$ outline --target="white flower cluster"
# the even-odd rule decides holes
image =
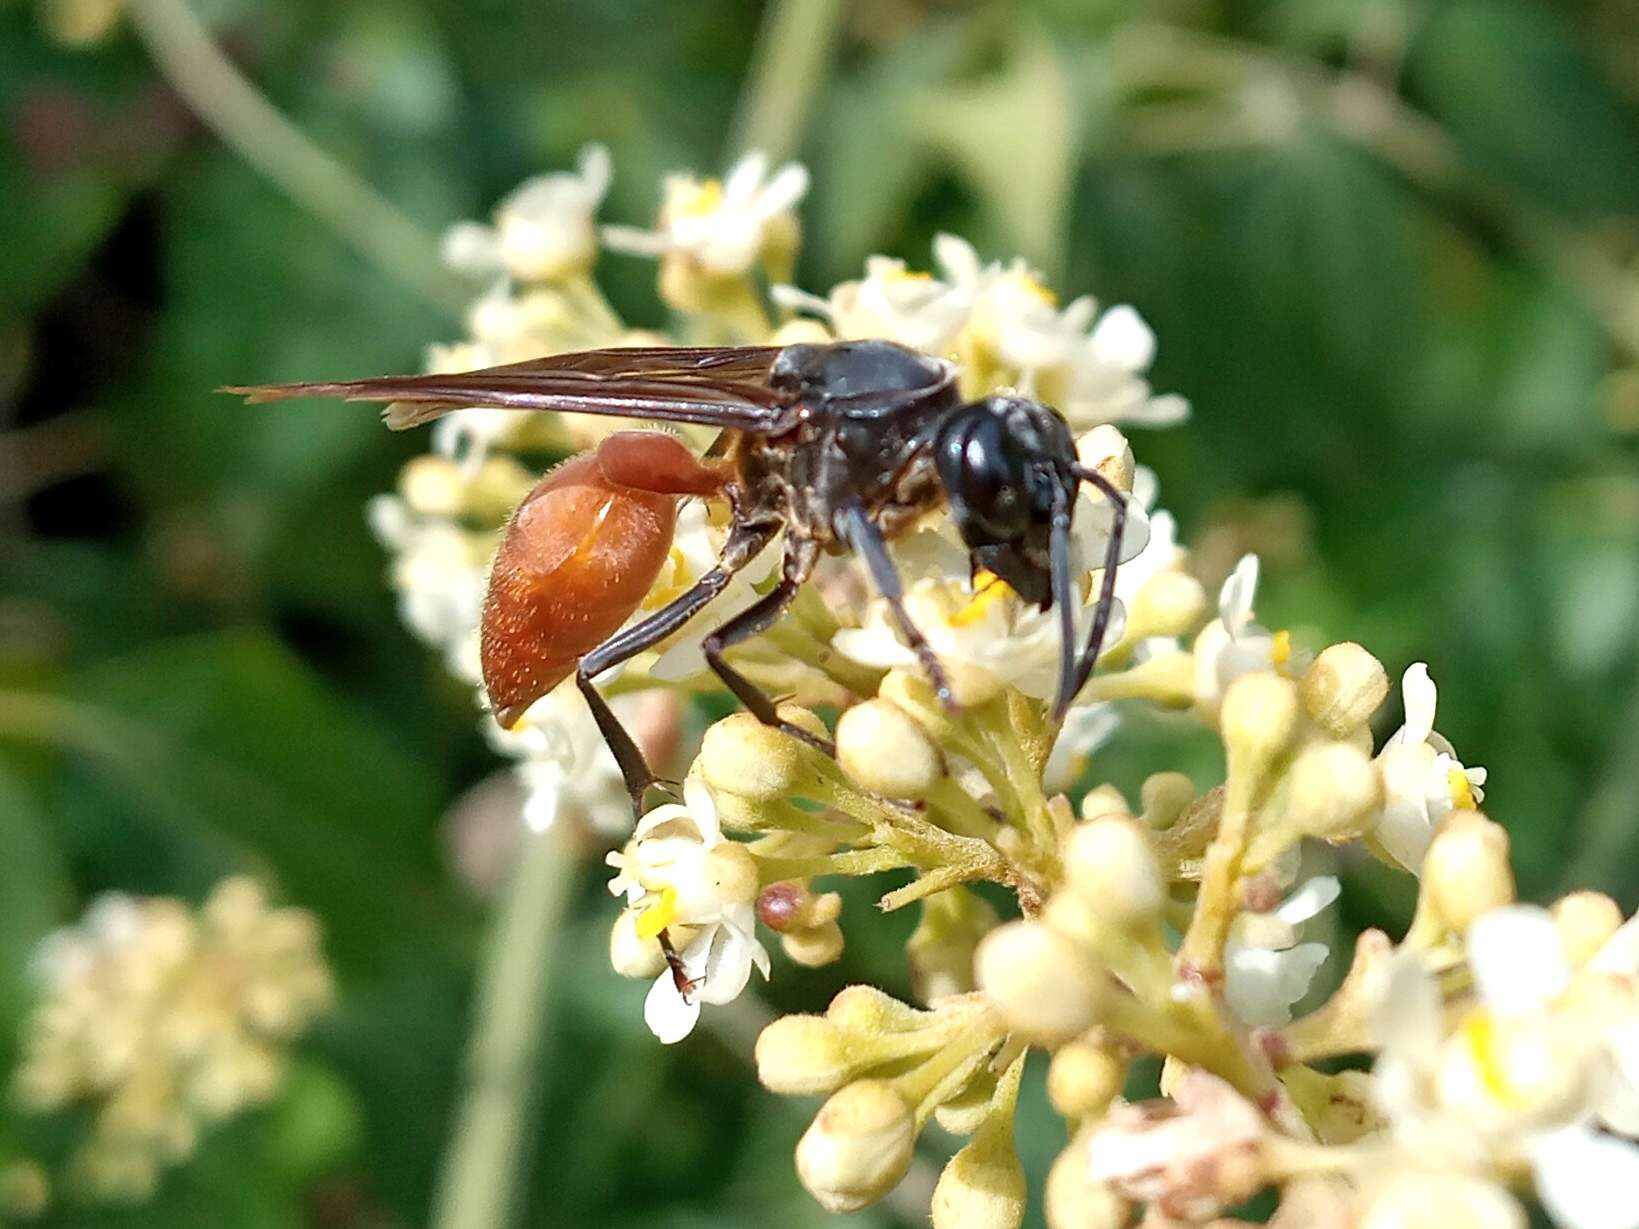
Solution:
[[[179,900],[108,894],[95,901],[81,924],[49,937],[36,958],[41,997],[26,1030],[12,1093],[23,1106],[38,1113],[83,1106],[92,1113],[90,1134],[71,1161],[73,1182],[94,1197],[137,1201],[150,1195],[163,1169],[191,1156],[205,1127],[273,1097],[283,1082],[288,1047],[332,1001],[332,979],[320,952],[318,924],[305,910],[270,907],[256,882],[235,877],[219,884],[196,912]]]
[[[844,950],[841,901],[821,880],[901,871],[880,906],[921,912],[906,952],[923,1008],[851,986],[822,1014],[781,1018],[758,1041],[758,1076],[774,1091],[829,1096],[797,1148],[798,1176],[828,1210],[866,1207],[899,1181],[929,1120],[967,1137],[933,1192],[934,1226],[1015,1229],[1024,1215],[1025,1180],[1010,1138],[1025,1051],[1051,1050],[1047,1094],[1075,1131],[1044,1191],[1052,1229],[1154,1224],[1210,1224],[1266,1186],[1280,1187],[1283,1225],[1524,1225],[1516,1192],[1528,1185],[1566,1229],[1639,1228],[1631,1197],[1639,1122],[1639,934],[1609,899],[1578,893],[1546,912],[1515,904],[1506,833],[1479,811],[1486,777],[1434,730],[1437,692],[1423,663],[1403,671],[1404,725],[1378,746],[1370,723],[1392,688],[1381,662],[1351,642],[1308,652],[1257,619],[1259,560],[1249,554],[1220,585],[1216,610],[1116,422],[1160,426],[1186,417],[1186,403],[1149,388],[1155,338],[1133,310],[1080,298],[1063,307],[1023,263],[987,263],[962,239],[938,238],[935,277],[877,255],[859,277],[818,296],[789,287],[807,173],[751,156],[718,181],[671,177],[652,231],[596,225],[610,165],[590,149],[576,174],[536,179],[503,202],[492,222],[451,232],[451,261],[494,280],[472,310],[470,338],[431,356],[440,369],[661,338],[627,329],[591,282],[599,246],[658,259],[658,291],[689,340],[732,343],[884,337],[954,361],[965,395],[1017,389],[1059,407],[1077,431],[1080,460],[1126,494],[1114,617],[1097,669],[1058,727],[1048,718],[1061,652],[1058,624],[971,562],[945,516],[931,516],[891,543],[910,613],[949,677],[958,705],[947,710],[858,560],[829,559],[783,621],[737,652],[736,666],[783,703],[779,730],[740,712],[706,729],[676,801],[646,812],[609,862],[622,909],[610,933],[613,966],[648,983],[644,1020],[668,1044],[771,970],[769,937],[794,964],[825,965]],[[495,530],[532,482],[532,453],[589,446],[608,424],[476,410],[455,414],[370,517],[390,550],[406,620],[467,683],[476,680],[475,632]],[[512,732],[490,731],[529,786],[525,815],[537,828],[573,815],[613,835],[629,831],[620,776],[572,683],[538,700]],[[1317,1002],[1338,878],[1302,868],[1339,846],[1419,876],[1418,912],[1402,941],[1368,931],[1333,994]],[[1096,774],[1096,753],[1136,707],[1182,715],[1222,739],[1226,776],[1210,789],[1176,771],[1152,774],[1134,800],[1106,782],[1072,805],[1064,791]],[[701,669],[701,620],[603,680],[649,750],[680,743],[679,719],[645,733],[640,701],[716,687]],[[711,567],[724,540],[723,520],[697,500],[682,507],[672,551],[639,615],[675,597]],[[1087,494],[1075,509],[1076,637],[1086,636],[1115,510]],[[1128,1105],[1120,1096],[1132,1058],[1164,1055],[1163,1099]],[[744,607],[768,581],[775,551],[737,578],[723,609]],[[976,882],[1011,889],[1022,917],[1004,922]],[[1322,1059],[1374,1055],[1372,1070],[1329,1071]]]

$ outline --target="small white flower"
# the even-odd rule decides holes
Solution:
[[[721,183],[714,179],[700,180],[691,175],[667,176],[657,231],[621,226],[603,228],[604,243],[613,250],[656,257],[676,253],[692,258],[706,273],[723,277],[741,276],[752,269],[767,244],[770,228],[782,222],[795,226],[794,208],[808,190],[808,172],[799,164],[789,162],[770,175],[766,155],[754,151],[740,160]]]
[[[1237,918],[1225,955],[1225,999],[1237,1018],[1250,1027],[1279,1027],[1291,1022],[1293,1006],[1306,995],[1315,975],[1329,954],[1326,944],[1317,942],[1297,943],[1296,927],[1317,916],[1339,897],[1338,880],[1331,875],[1312,878],[1267,915],[1242,914]]]
[[[621,772],[597,727],[587,703],[571,677],[535,702],[511,730],[504,730],[490,717],[485,720],[485,734],[496,751],[518,760],[517,773],[526,790],[522,818],[532,830],[543,831],[565,815],[579,816],[596,831],[619,836],[631,827],[631,804]],[[618,718],[629,719],[631,708],[642,701],[638,694],[614,697],[610,703]]]
[[[1436,825],[1452,808],[1473,808],[1483,801],[1487,771],[1482,767],[1466,768],[1458,759],[1450,742],[1433,730],[1438,693],[1425,664],[1416,662],[1405,671],[1402,681],[1406,723],[1387,740],[1377,759],[1385,790],[1384,808],[1373,835],[1403,867],[1416,874]]]
[[[578,274],[593,265],[597,251],[596,214],[611,181],[611,161],[606,147],[590,144],[580,152],[577,173],[558,172],[531,178],[501,201],[495,211],[493,227],[474,222],[463,222],[447,231],[442,244],[446,263],[459,270],[477,274],[504,273],[521,282],[553,282]]]
[[[718,1005],[731,1001],[743,991],[754,965],[767,979],[770,969],[768,954],[755,935],[755,911],[751,899],[724,899],[712,870],[713,850],[728,843],[722,834],[711,792],[700,777],[690,776],[684,785],[684,803],[660,806],[641,818],[625,850],[608,854],[607,862],[618,871],[608,884],[612,894],[625,897],[628,908],[638,911],[636,926],[640,937],[657,939],[666,930],[677,943],[689,990],[682,991],[669,967],[656,978],[645,1001],[645,1021],[659,1040],[668,1045],[687,1036],[696,1024],[703,1002]]]
[[[443,650],[449,670],[458,678],[475,683],[480,679],[478,628],[487,581],[487,563],[495,543],[490,536],[473,534],[442,518],[418,515],[396,495],[377,495],[366,504],[367,520],[376,538],[394,554],[390,572],[392,584],[399,594],[400,617],[418,637]]]
[[[1123,305],[1106,310],[1070,357],[1068,384],[1058,407],[1075,429],[1083,429],[1102,422],[1123,422],[1161,428],[1179,423],[1189,416],[1189,403],[1179,395],[1154,395],[1144,376],[1153,360],[1156,342],[1152,331],[1132,307]]]
[[[975,290],[971,285],[953,284],[928,274],[909,270],[904,261],[874,254],[867,258],[864,278],[838,284],[825,299],[785,285],[773,287],[773,297],[780,306],[809,311],[825,319],[839,339],[884,339],[942,357],[953,354],[955,338],[970,317]]]
[[[1632,1101],[1617,1051],[1634,1015],[1615,1020],[1574,990],[1578,975],[1567,960],[1551,915],[1538,907],[1515,905],[1488,911],[1471,925],[1465,951],[1477,994],[1475,1002],[1448,1035],[1445,1031],[1439,989],[1419,957],[1407,951],[1395,960],[1383,1005],[1380,1031],[1383,1048],[1373,1076],[1374,1093],[1398,1140],[1408,1148],[1470,1165],[1490,1155],[1504,1160],[1522,1154],[1530,1163],[1538,1193],[1556,1223],[1570,1229],[1633,1229],[1639,1222],[1631,1191],[1639,1180],[1639,1145],[1598,1131],[1596,1123],[1620,1127],[1609,1110]],[[1585,975],[1608,976],[1597,955]]]
[[[1255,623],[1253,610],[1259,574],[1259,562],[1255,553],[1244,556],[1220,590],[1219,617],[1200,632],[1194,644],[1195,685],[1196,699],[1202,711],[1215,716],[1229,685],[1244,674],[1285,667],[1292,657],[1289,633],[1269,631]]]
[[[970,555],[947,525],[910,534],[893,544],[895,558],[906,584],[904,603],[907,613],[945,667],[959,703],[981,703],[1008,684],[1035,698],[1051,698],[1058,683],[1062,648],[1057,613],[1025,602],[1007,585],[991,575],[971,576]],[[881,669],[920,666],[885,602],[878,597],[869,602],[861,627],[840,629],[833,637],[833,645],[852,660]],[[1109,506],[1082,493],[1075,515],[1075,567],[1084,576],[1093,561],[1102,560],[1111,528]],[[1148,523],[1141,509],[1131,503],[1122,546],[1123,557],[1135,557],[1148,541]],[[1094,616],[1095,601],[1078,608],[1075,623],[1078,647],[1084,642]],[[1125,615],[1120,603],[1115,604],[1105,644],[1119,640]]]

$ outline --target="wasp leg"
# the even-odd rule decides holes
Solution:
[[[946,711],[954,711],[957,707],[948,678],[939,659],[920,630],[911,619],[903,604],[903,586],[881,531],[870,519],[863,506],[856,503],[843,507],[837,517],[837,528],[852,550],[865,562],[879,593],[887,603],[890,611]]]
[[[595,676],[668,638],[722,592],[734,573],[746,565],[774,536],[774,526],[740,527],[731,533],[715,566],[701,576],[695,585],[649,617],[615,634],[580,660],[575,680],[607,745],[615,759],[633,803],[634,813],[641,813],[644,793],[656,780],[641,751],[593,684]]]
[[[685,1003],[689,1003],[689,996],[697,986],[698,980],[689,977],[681,956],[673,944],[666,929],[659,931],[658,940],[675,986]]]
[[[1075,641],[1076,584],[1071,572],[1071,545],[1072,507],[1069,495],[1060,487],[1055,487],[1050,536],[1050,579],[1061,641],[1059,685],[1053,711],[1055,721],[1061,721],[1077,689],[1076,672],[1079,663]]]
[[[772,726],[830,756],[835,757],[835,748],[832,743],[780,717],[774,701],[753,683],[723,659],[724,650],[764,631],[774,623],[795,598],[813,566],[818,553],[810,542],[788,548],[780,582],[764,596],[705,638],[702,648],[708,665],[749,711],[765,724]]]
[[[1126,496],[1100,473],[1092,469],[1076,466],[1074,472],[1080,480],[1091,483],[1110,501],[1112,509],[1112,524],[1104,561],[1100,589],[1091,630],[1085,647],[1077,663],[1073,685],[1068,693],[1061,695],[1055,707],[1055,719],[1061,719],[1075,696],[1087,682],[1102,651],[1115,600],[1115,583],[1127,518]]]

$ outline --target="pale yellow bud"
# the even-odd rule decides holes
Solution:
[[[839,719],[836,734],[837,756],[844,773],[864,788],[891,798],[921,799],[945,774],[940,752],[919,725],[901,708],[887,700],[874,699],[847,709]]]
[[[777,1019],[763,1029],[755,1044],[755,1059],[759,1081],[772,1092],[790,1095],[828,1093],[841,1086],[854,1072],[852,1047],[846,1032],[828,1017],[812,1015],[789,1015]]]
[[[1199,628],[1208,611],[1207,595],[1199,580],[1187,573],[1171,570],[1163,570],[1151,576],[1139,589],[1132,601],[1128,616],[1128,634],[1135,636],[1187,636]]]
[[[1076,443],[1079,464],[1097,471],[1119,489],[1128,492],[1132,489],[1136,467],[1133,451],[1124,434],[1112,424],[1100,424],[1082,435]]]
[[[1389,690],[1389,679],[1381,663],[1359,644],[1342,642],[1324,648],[1302,676],[1301,690],[1304,707],[1313,720],[1334,737],[1344,737],[1363,726],[1382,704]]]
[[[704,872],[706,880],[719,899],[727,903],[748,903],[755,899],[760,886],[758,860],[744,844],[725,840],[711,847],[704,857]]]
[[[1295,734],[1300,713],[1296,685],[1272,671],[1261,671],[1244,675],[1234,680],[1225,691],[1220,716],[1220,727],[1231,762],[1231,773],[1240,770],[1256,775],[1263,773],[1286,748]]]
[[[829,1098],[798,1143],[795,1156],[799,1181],[828,1212],[839,1213],[858,1210],[880,1199],[898,1183],[910,1165],[916,1138],[916,1124],[912,1109],[890,1083],[879,1080],[860,1080],[844,1087]]]
[[[826,344],[835,340],[830,331],[823,323],[810,317],[796,317],[780,325],[770,338],[768,344],[781,347],[797,344]]]
[[[624,977],[639,979],[649,979],[658,975],[666,965],[664,953],[656,938],[639,936],[636,925],[638,914],[636,910],[626,909],[617,916],[610,933],[610,963],[615,972]]]
[[[445,457],[435,454],[423,454],[412,459],[401,469],[398,480],[399,493],[408,507],[422,516],[454,518],[461,515],[467,500],[466,481],[459,466]]]
[[[1422,889],[1439,918],[1454,932],[1462,933],[1480,914],[1515,900],[1515,886],[1510,861],[1510,841],[1505,830],[1475,810],[1451,811],[1440,825],[1423,860],[1421,873]]]
[[[1055,1052],[1048,1070],[1047,1089],[1049,1099],[1055,1110],[1064,1118],[1088,1118],[1102,1114],[1123,1088],[1128,1070],[1125,1058],[1111,1046],[1078,1040],[1068,1043]]]
[[[1291,769],[1288,814],[1292,822],[1306,835],[1336,842],[1361,836],[1370,826],[1382,801],[1382,781],[1368,754],[1352,744],[1337,742],[1308,747],[1296,758]]]
[[[1017,1156],[1010,1133],[981,1129],[972,1142],[960,1149],[943,1169],[934,1191],[930,1210],[933,1229],[1017,1229],[1023,1219],[1027,1194],[1025,1174]]]
[[[1159,772],[1148,777],[1141,788],[1140,796],[1142,808],[1141,821],[1151,830],[1162,831],[1171,827],[1195,799],[1195,788],[1191,779],[1182,772]]]
[[[975,972],[978,985],[990,998],[1012,1031],[1040,1044],[1054,1046],[1080,1034],[1093,1025],[1104,993],[1104,970],[1078,944],[1043,922],[1017,921],[1003,925],[986,936],[975,953]]]
[[[1573,966],[1579,967],[1587,963],[1624,922],[1621,909],[1611,897],[1595,891],[1580,891],[1569,894],[1553,904],[1552,914],[1566,957]]]
[[[923,1027],[933,1020],[933,1014],[915,1008],[870,985],[856,984],[845,988],[834,997],[826,1010],[826,1018],[842,1029],[863,1034],[912,1031]]]
[[[483,461],[466,494],[466,510],[468,514],[486,523],[504,521],[535,484],[536,475],[513,456],[502,454],[490,454]]]
[[[1132,811],[1126,799],[1117,787],[1106,782],[1095,787],[1085,795],[1079,809],[1081,817],[1086,820],[1093,820],[1108,814],[1123,815],[1131,815]]]
[[[1092,1179],[1086,1135],[1082,1134],[1073,1139],[1052,1165],[1045,1185],[1044,1210],[1049,1229],[1121,1229],[1129,1223],[1131,1210],[1127,1202],[1105,1184]]]
[[[713,789],[759,801],[772,801],[788,797],[803,775],[804,747],[800,742],[774,727],[765,725],[749,712],[739,712],[715,723],[705,733],[698,762],[704,779]]]
[[[846,944],[840,925],[833,921],[817,926],[790,931],[781,936],[781,947],[789,958],[803,967],[816,968],[832,964],[842,956]]]
[[[1069,886],[1096,915],[1121,928],[1130,929],[1151,925],[1157,920],[1166,898],[1166,884],[1147,833],[1135,820],[1109,815],[1078,826],[1066,840],[1063,855],[1065,872]]]
[[[1405,1174],[1371,1195],[1358,1223],[1360,1229],[1498,1229],[1525,1229],[1528,1220],[1518,1203],[1500,1186],[1479,1178],[1426,1172]]]

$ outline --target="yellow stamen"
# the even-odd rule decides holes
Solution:
[[[640,913],[635,923],[635,929],[639,937],[646,939],[657,938],[675,918],[677,912],[678,894],[674,887],[668,886],[653,894],[652,901]]]
[[[1460,1027],[1459,1034],[1483,1086],[1497,1100],[1505,1105],[1516,1106],[1522,1104],[1525,1099],[1521,1091],[1510,1082],[1505,1066],[1506,1053],[1494,1019],[1489,1013],[1481,1011],[1470,1015]]]
[[[1273,665],[1277,667],[1285,666],[1290,660],[1292,653],[1292,640],[1290,631],[1284,629],[1273,633],[1271,640],[1271,660]]]
[[[1476,809],[1476,801],[1469,781],[1465,773],[1459,769],[1450,769],[1448,773],[1448,786],[1453,807],[1460,809]]]
[[[932,281],[932,274],[925,271],[913,270],[905,268],[896,268],[889,271],[885,276],[884,280],[891,281]]]
[[[699,216],[707,214],[720,206],[722,198],[722,185],[717,179],[709,179],[702,182],[683,185],[677,189],[674,198],[667,202],[671,212],[687,216]]]
[[[947,618],[947,623],[954,627],[963,628],[971,626],[983,620],[990,606],[1014,593],[1011,587],[999,577],[987,570],[982,570],[974,576],[975,594],[966,604]]]

